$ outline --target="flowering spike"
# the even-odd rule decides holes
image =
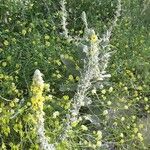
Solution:
[[[35,112],[36,122],[36,126],[35,124],[36,128],[38,137],[39,137],[40,147],[41,150],[55,150],[55,148],[53,144],[49,144],[47,139],[45,135],[44,120],[43,104],[45,99],[44,98],[43,94],[44,86],[44,81],[42,77],[44,75],[37,69],[34,73],[33,78],[33,82],[31,87],[32,95],[31,99],[32,107]]]

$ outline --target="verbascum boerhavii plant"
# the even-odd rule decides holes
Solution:
[[[44,113],[43,109],[44,101],[45,99],[43,95],[44,85],[44,81],[42,77],[42,73],[37,69],[34,73],[33,80],[31,88],[32,96],[31,98],[32,108],[35,114],[35,124],[39,142],[40,146],[40,150],[55,150],[55,148],[53,144],[49,144],[48,141],[48,140],[45,135],[44,120]]]
[[[72,99],[72,106],[70,110],[70,114],[67,114],[67,117],[68,121],[65,128],[64,133],[61,137],[64,141],[68,136],[68,131],[72,129],[72,125],[73,125],[79,122],[79,116],[80,116],[79,112],[82,106],[90,105],[92,102],[92,100],[88,95],[89,90],[93,89],[97,90],[99,88],[103,88],[103,84],[105,80],[105,78],[108,78],[112,76],[110,74],[106,74],[106,68],[107,68],[110,56],[111,56],[110,45],[109,43],[113,28],[115,27],[119,16],[120,16],[121,8],[121,0],[118,0],[117,10],[116,11],[114,19],[110,27],[102,37],[103,38],[99,38],[99,37],[92,28],[88,28],[88,25],[85,12],[82,13],[82,19],[85,26],[84,34],[82,38],[78,37],[73,37],[68,34],[68,30],[66,26],[67,24],[65,21],[67,20],[66,15],[67,17],[65,6],[66,3],[65,0],[62,0],[60,4],[61,4],[62,23],[63,33],[64,34],[66,39],[70,41],[71,40],[77,45],[82,46],[83,53],[84,51],[86,55],[86,57],[84,60],[84,67],[81,73],[80,81],[79,81],[76,92],[73,98]]]

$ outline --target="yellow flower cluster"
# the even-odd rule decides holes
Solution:
[[[36,87],[32,86],[32,88],[33,96],[31,98],[32,106],[34,110],[43,109],[43,105],[44,97],[42,96],[42,92],[43,92],[41,88],[40,87]]]
[[[44,86],[44,82],[41,76],[41,73],[37,71],[37,75],[35,71],[35,73],[33,78],[33,82],[31,88],[32,95],[31,100],[32,105],[33,109],[33,110],[37,111],[38,110],[42,110],[43,108],[43,106],[44,98],[42,94],[43,94]]]

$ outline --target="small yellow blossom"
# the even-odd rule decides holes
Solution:
[[[134,133],[137,133],[138,132],[138,128],[134,128]]]
[[[110,94],[113,90],[113,87],[110,87],[108,91],[109,91]]]
[[[145,126],[143,124],[139,124],[139,128],[141,129]]]
[[[44,24],[46,28],[47,27],[50,26],[46,23]]]
[[[144,99],[145,102],[148,102],[148,98],[146,96]]]
[[[97,35],[93,34],[90,38],[91,42],[95,43],[98,39]]]
[[[12,42],[16,43],[16,38],[12,38]]]
[[[73,75],[69,75],[68,80],[73,81],[74,79]]]
[[[97,138],[98,140],[102,139],[102,133],[99,129],[99,131],[97,131]]]
[[[44,88],[46,91],[50,91],[50,85],[48,84],[44,84]]]
[[[122,137],[123,139],[124,135],[123,132],[122,134],[121,132],[120,137]]]
[[[116,126],[119,124],[116,122],[114,122],[113,125]]]
[[[144,109],[147,110],[149,109],[149,105],[147,104]]]
[[[56,63],[59,67],[61,64],[60,60],[56,60]]]
[[[101,147],[102,143],[101,141],[97,141],[96,145],[97,147]]]
[[[78,76],[76,76],[76,80],[79,81],[80,79],[80,77]]]
[[[88,127],[84,125],[81,125],[81,129],[84,131],[87,131],[88,129]]]
[[[4,42],[5,47],[6,46],[10,45],[9,44],[9,43],[6,39]]]
[[[7,62],[2,62],[2,66],[5,67],[7,66]]]
[[[132,119],[135,120],[136,118],[136,116],[132,115]]]
[[[108,110],[104,110],[103,113],[104,116],[108,114]]]
[[[88,141],[86,140],[85,139],[83,143],[86,145],[88,144]]]
[[[105,94],[106,92],[105,88],[104,90],[101,91],[102,94]]]
[[[53,114],[53,118],[55,119],[58,115],[59,117],[59,112],[57,111],[56,110]]]
[[[113,103],[110,101],[108,101],[107,104],[109,106]]]
[[[45,44],[46,46],[50,46],[50,42],[46,41]]]
[[[69,96],[68,95],[64,95],[63,98],[65,100],[69,100]]]
[[[45,35],[44,39],[45,37],[45,41],[46,40],[50,39],[50,36],[49,35]]]
[[[126,106],[125,104],[124,109],[126,109],[127,111],[128,107],[127,104]]]
[[[143,90],[142,86],[138,86],[138,88],[137,89],[141,91],[142,90]]]
[[[133,140],[135,137],[135,135],[133,134],[131,136]]]
[[[61,74],[58,74],[57,77],[59,79],[62,77]]]
[[[96,145],[94,144],[93,143],[91,147],[94,149],[96,149]]]
[[[125,117],[121,117],[121,121],[124,121],[125,119]]]
[[[127,91],[128,89],[128,87],[124,87],[124,90]]]
[[[142,140],[143,142],[143,137],[141,133],[138,133],[137,136],[141,142]]]
[[[76,127],[78,125],[79,121],[75,121],[71,123],[72,128],[73,127]]]
[[[122,140],[121,138],[120,143],[123,144],[124,142],[123,138]]]
[[[27,32],[24,28],[22,31],[22,35],[25,35]]]

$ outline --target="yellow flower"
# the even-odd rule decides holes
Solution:
[[[143,137],[141,133],[138,133],[137,135],[140,141],[143,141]]]
[[[98,140],[102,139],[102,133],[99,129],[99,131],[97,131],[97,139],[100,139]]]
[[[50,39],[50,36],[49,35],[45,35],[44,39],[45,37],[45,41],[46,40]]]
[[[6,46],[10,45],[9,44],[9,43],[6,39],[4,42],[5,47]]]
[[[102,94],[106,94],[106,90],[105,89],[101,91]]]
[[[134,128],[134,133],[137,133],[138,132],[138,128]]]
[[[113,103],[110,101],[108,101],[107,104],[109,106]]]
[[[145,126],[143,124],[139,124],[139,128],[141,129]]]
[[[102,143],[101,141],[97,141],[96,146],[101,147]]]
[[[2,65],[4,67],[8,66],[7,65],[7,62],[3,62]]]
[[[56,110],[53,114],[53,118],[55,119],[58,115],[59,117],[59,112],[57,111]]]
[[[46,41],[45,44],[46,46],[50,46],[50,42]]]
[[[109,93],[111,93],[113,91],[113,87],[110,87],[109,89]]]
[[[145,106],[145,110],[148,110],[149,109],[149,105],[148,104]]]
[[[57,76],[58,80],[59,79],[62,77],[59,73]]]
[[[97,35],[93,34],[90,38],[91,42],[95,43],[98,39]]]
[[[78,125],[79,121],[75,121],[71,123],[72,128],[73,127],[76,127]]]
[[[104,116],[108,114],[108,110],[104,110],[103,113]]]
[[[68,80],[73,81],[74,79],[73,75],[69,75]]]
[[[121,132],[120,137],[122,137],[123,139],[124,135],[123,132],[122,134]]]
[[[23,29],[22,32],[23,36],[24,35],[27,33],[25,29]]]
[[[124,109],[126,109],[127,111],[128,107],[127,104],[126,106],[125,104]]]
[[[121,121],[124,121],[125,119],[125,117],[121,117]]]
[[[146,96],[144,99],[145,102],[148,102],[148,98]]]
[[[64,95],[63,98],[65,100],[69,100],[69,96],[68,95]]]
[[[87,131],[88,129],[89,128],[84,125],[81,125],[81,127],[83,131]]]
[[[123,144],[124,142],[123,138],[122,140],[121,138],[120,143]]]

